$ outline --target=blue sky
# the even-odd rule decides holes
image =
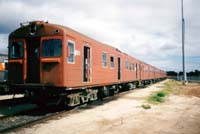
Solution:
[[[181,0],[108,0],[55,0],[41,0],[43,1],[35,0],[0,0],[0,53],[7,53],[8,39],[9,33],[19,27],[19,23],[28,21],[39,20],[49,21],[49,23],[54,23],[67,26],[99,41],[115,47],[127,53],[148,63],[158,67],[166,71],[170,70],[181,71],[182,69],[181,44]],[[189,71],[196,69],[200,69],[200,12],[199,8],[200,2],[199,0],[184,0],[184,12],[186,23],[186,40],[185,44],[186,56],[186,70]]]

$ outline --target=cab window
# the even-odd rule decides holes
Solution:
[[[59,39],[46,39],[48,40],[43,40],[42,43],[42,56],[45,57],[56,57],[61,56],[62,48],[62,41]]]
[[[9,58],[12,59],[17,59],[25,57],[24,56],[24,47],[23,42],[11,42],[9,45]]]

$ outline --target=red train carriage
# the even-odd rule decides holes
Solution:
[[[63,96],[67,96],[69,105],[72,106],[79,104],[81,101],[86,102],[90,100],[95,100],[100,97],[112,94],[117,92],[124,86],[131,88],[142,83],[151,82],[165,78],[166,74],[162,71],[130,56],[113,47],[99,42],[73,30],[69,28],[53,24],[49,24],[48,22],[36,21],[34,22],[30,22],[26,24],[21,24],[21,27],[16,30],[9,35],[9,69],[8,80],[11,86],[16,92],[24,92],[29,96],[37,98],[43,96],[42,98],[48,98],[54,96],[54,97],[63,98]]]

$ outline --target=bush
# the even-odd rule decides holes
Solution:
[[[148,104],[142,104],[141,107],[145,109],[150,109],[152,107]]]
[[[166,95],[166,93],[162,92],[158,92],[157,95],[159,97],[165,97]]]
[[[148,101],[152,103],[161,103],[165,101],[164,97],[166,96],[166,93],[161,91],[162,92],[159,92],[153,95],[148,98]]]

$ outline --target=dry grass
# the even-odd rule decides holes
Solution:
[[[181,85],[179,90],[180,94],[188,96],[193,96],[200,97],[200,85],[196,83],[188,83],[188,84],[184,86],[182,85]]]
[[[183,95],[189,96],[193,96],[200,97],[200,84],[196,83],[187,83],[186,85],[182,85],[182,83],[178,81],[172,80],[170,80],[164,84],[164,87],[162,91],[168,94]]]
[[[148,102],[152,104],[159,104],[165,102],[166,99],[168,95],[172,94],[177,95],[193,96],[200,97],[200,84],[196,83],[188,83],[188,84],[184,86],[180,81],[173,80],[169,80],[165,83],[164,84],[163,89],[157,92],[156,92],[147,98]]]

